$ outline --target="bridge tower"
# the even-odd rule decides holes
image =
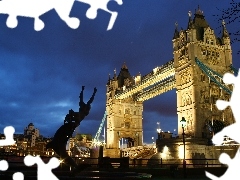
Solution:
[[[107,91],[106,95],[107,99],[106,101],[107,119],[107,131],[106,150],[105,155],[112,157],[120,157],[119,150],[121,143],[120,139],[125,138],[127,141],[128,147],[141,146],[143,142],[142,118],[143,104],[141,101],[135,101],[133,95],[125,99],[116,99],[114,95],[123,91],[128,88],[131,88],[131,86],[140,81],[141,78],[139,74],[134,80],[130,74],[126,65],[124,64],[122,67],[118,76],[116,74],[116,69],[114,72],[114,77],[109,79],[107,85]]]
[[[209,67],[218,73],[222,75],[227,72],[231,72],[230,67],[229,67],[232,63],[232,52],[230,42],[230,38],[225,25],[224,20],[222,26],[222,37],[217,38],[212,28],[208,24],[204,17],[203,13],[199,8],[195,12],[193,20],[191,12],[189,12],[189,19],[187,29],[178,31],[177,25],[174,33],[173,42],[174,63],[176,84],[178,124],[178,132],[180,136],[182,132],[180,121],[184,116],[187,121],[187,125],[185,129],[186,134],[192,137],[199,138],[204,138],[208,136],[206,129],[206,121],[223,120],[230,124],[234,122],[230,107],[223,111],[218,110],[215,104],[217,99],[222,99],[229,100],[230,95],[228,94],[220,88],[206,76],[200,67],[196,64],[195,59],[196,57]]]

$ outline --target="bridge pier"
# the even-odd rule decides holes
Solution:
[[[121,157],[120,153],[120,149],[106,149],[108,148],[104,149],[103,153],[104,157],[119,158]]]
[[[207,139],[197,138],[187,138],[185,144],[186,142],[186,160],[187,164],[192,164],[193,167],[198,166],[198,167],[202,166],[205,167],[204,163],[205,164],[219,164],[219,160],[218,159],[221,153],[225,152],[226,153],[233,159],[239,147],[238,145],[232,145],[220,146],[208,145],[208,141]],[[168,161],[174,161],[170,163],[178,162],[176,161],[179,160],[183,159],[183,143],[181,138],[170,138],[168,139],[157,139],[156,144],[156,145],[158,149],[158,154],[156,154],[156,158],[162,158],[163,162]],[[206,159],[211,159],[207,161]],[[198,164],[202,164],[203,165],[198,165]]]

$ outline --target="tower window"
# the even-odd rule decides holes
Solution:
[[[203,50],[202,53],[204,55],[206,55],[206,50]]]
[[[207,49],[207,55],[211,55],[211,51],[208,51]]]

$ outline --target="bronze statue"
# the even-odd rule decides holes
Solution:
[[[66,146],[67,142],[72,135],[75,130],[75,128],[79,126],[81,121],[88,115],[91,108],[91,103],[93,102],[95,94],[96,94],[97,90],[98,89],[94,88],[94,91],[89,101],[88,101],[86,105],[83,100],[83,96],[84,86],[82,86],[82,90],[79,97],[80,98],[79,107],[79,112],[75,112],[71,109],[70,111],[69,109],[69,114],[67,114],[65,118],[64,123],[56,132],[53,138],[53,140],[46,145],[46,149],[51,148],[61,157],[59,158],[64,160],[64,164],[66,164],[72,167],[73,168],[73,172],[78,169],[78,165],[75,162],[68,154],[66,151]]]

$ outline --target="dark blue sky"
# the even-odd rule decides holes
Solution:
[[[78,128],[77,132],[95,134],[99,126],[105,110],[106,96],[106,85],[109,73],[113,75],[113,71],[116,67],[117,75],[124,61],[133,77],[139,72],[143,75],[149,73],[152,69],[165,63],[173,58],[172,41],[176,20],[181,28],[186,29],[188,20],[188,11],[195,12],[198,6],[203,10],[205,17],[209,24],[215,31],[217,36],[220,36],[221,25],[213,15],[220,14],[219,9],[229,6],[229,2],[227,1],[177,0],[170,1],[166,0],[123,0],[123,5],[119,6],[114,2],[109,3],[109,8],[118,11],[119,14],[112,30],[106,31],[110,15],[100,10],[95,20],[91,20],[84,16],[89,6],[76,1],[70,15],[81,19],[80,27],[74,30],[69,28],[58,16],[55,11],[51,11],[40,17],[45,23],[45,27],[41,32],[36,32],[33,27],[33,19],[20,17],[18,25],[15,29],[9,29],[5,23],[8,15],[0,15],[0,101],[0,130],[9,125],[13,125],[18,133],[23,133],[23,129],[31,122],[40,130],[40,134],[47,136],[53,136],[57,128],[63,124],[63,120],[69,109],[78,110],[79,95],[82,85],[85,85],[85,101],[90,97],[95,86],[98,90],[90,113]],[[157,122],[160,122],[161,128],[165,131],[173,131],[177,126],[176,101],[176,92],[173,90],[144,103],[143,125],[144,135],[144,142],[151,142],[151,137],[156,135]],[[233,65],[238,68],[240,64],[238,58],[237,52],[239,45],[235,42],[232,46],[233,52]],[[228,32],[232,32],[239,24],[227,25]]]

